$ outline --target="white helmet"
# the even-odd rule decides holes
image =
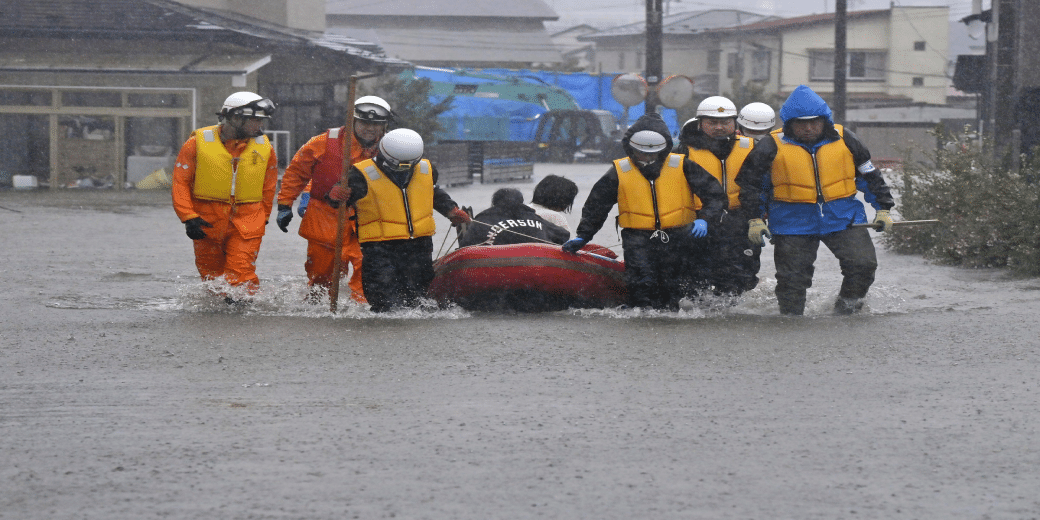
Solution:
[[[233,94],[226,98],[220,112],[216,115],[223,117],[227,117],[231,115],[237,115],[249,117],[270,118],[273,114],[275,110],[275,105],[270,99],[264,98],[254,93],[246,91],[240,91]]]
[[[416,132],[409,129],[397,129],[387,133],[379,142],[379,154],[385,164],[396,171],[404,171],[410,169],[422,156],[424,151],[423,138]]]
[[[698,106],[696,112],[696,118],[704,117],[717,118],[724,118],[737,117],[737,110],[735,105],[730,99],[720,96],[710,96],[702,101]]]
[[[737,119],[738,124],[743,127],[751,130],[760,131],[765,131],[772,130],[776,123],[776,117],[775,112],[769,105],[759,102],[754,102],[747,105],[741,109]]]
[[[632,148],[641,152],[648,153],[655,153],[661,151],[667,146],[667,139],[661,134],[651,130],[641,130],[632,135],[628,142]]]
[[[391,113],[391,109],[388,103],[378,96],[364,96],[355,100],[354,107],[354,118],[360,120],[376,122],[388,122]]]

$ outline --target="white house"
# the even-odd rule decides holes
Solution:
[[[849,105],[907,103],[945,104],[949,79],[947,69],[949,42],[948,7],[893,7],[886,10],[855,11],[847,13],[847,60],[846,71]],[[747,81],[763,82],[767,91],[785,95],[801,84],[808,85],[823,96],[833,93],[835,14],[827,13],[716,29],[708,32],[718,41],[719,51],[726,59],[720,61],[720,91],[725,90],[725,77],[732,78],[739,74]]]

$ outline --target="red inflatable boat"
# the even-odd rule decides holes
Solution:
[[[429,289],[429,295],[441,303],[454,302],[468,310],[510,310],[524,312],[556,311],[571,308],[597,308],[618,306],[624,302],[626,292],[623,278],[624,264],[609,250],[591,244],[576,255],[562,252],[559,246],[535,243],[493,246],[472,246],[459,249],[437,260],[434,265],[436,275]]]

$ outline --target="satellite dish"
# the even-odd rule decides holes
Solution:
[[[613,80],[611,86],[611,93],[613,97],[617,102],[626,107],[631,107],[639,104],[643,102],[649,90],[647,83],[641,76],[635,73],[628,73],[617,76]]]
[[[686,76],[680,75],[672,75],[661,82],[657,88],[658,99],[666,108],[677,109],[683,107],[691,100],[695,92],[694,84],[694,80]]]

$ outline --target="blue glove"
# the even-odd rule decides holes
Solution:
[[[708,226],[706,221],[702,219],[697,219],[694,221],[694,225],[691,231],[691,235],[698,238],[705,237],[707,233]]]
[[[302,218],[306,212],[307,208],[310,198],[310,192],[306,192],[300,195],[300,201],[298,205],[297,210],[298,215]]]
[[[279,228],[284,232],[289,232],[287,227],[293,217],[291,205],[287,205],[279,204],[276,222]]]
[[[567,253],[576,254],[586,243],[585,239],[578,237],[569,240],[562,245],[562,251]]]

